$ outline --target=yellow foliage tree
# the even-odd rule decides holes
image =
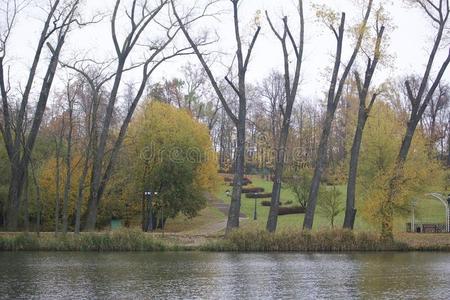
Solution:
[[[41,218],[44,231],[45,230],[53,228],[55,221],[54,216],[56,200],[56,186],[55,182],[56,158],[52,157],[43,163],[40,169],[38,181],[41,188],[42,197],[41,201],[42,209],[42,214]],[[68,200],[68,207],[69,225],[74,222],[75,214],[76,199],[78,190],[78,181],[81,175],[81,168],[78,166],[81,158],[79,154],[74,154],[72,160],[72,176],[70,194]],[[66,165],[61,163],[60,170],[60,190],[60,205],[62,205],[63,190],[66,180],[65,176],[66,174]],[[85,211],[86,201],[83,201],[82,211]]]
[[[126,201],[132,194],[138,201],[144,191],[150,191],[158,193],[153,204],[155,210],[159,212],[163,207],[165,217],[175,217],[179,212],[189,217],[195,216],[199,210],[205,207],[206,203],[205,193],[214,191],[218,180],[216,155],[213,149],[208,129],[205,125],[198,122],[186,111],[157,101],[148,101],[143,106],[130,126],[125,144],[121,166],[122,177],[127,177],[125,181],[128,186],[121,188],[128,194],[122,199]]]
[[[438,163],[430,159],[427,153],[427,143],[425,137],[419,131],[415,136],[409,157],[405,165],[403,174],[396,187],[395,198],[393,202],[386,201],[388,197],[390,180],[395,173],[395,161],[404,131],[403,123],[389,105],[380,102],[376,104],[368,121],[364,135],[361,153],[361,161],[359,173],[359,194],[363,199],[363,214],[368,221],[377,225],[386,224],[385,228],[393,229],[391,213],[400,216],[407,214],[410,208],[410,200],[416,195],[431,189],[442,183],[443,175],[442,170]]]

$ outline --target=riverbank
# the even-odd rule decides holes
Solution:
[[[34,233],[0,233],[0,251],[215,251],[219,252],[228,251],[253,252],[336,252],[359,251],[450,251],[450,234],[396,234],[395,241],[390,242],[382,241],[377,234],[365,232],[354,232],[343,230],[333,230],[308,232],[304,231],[286,230],[271,234],[261,230],[237,230],[226,237],[220,236],[212,236],[169,234],[156,233],[152,234],[146,233],[136,230],[120,230],[109,232],[83,233],[79,235],[71,234],[56,236],[52,233],[41,233],[39,237]]]

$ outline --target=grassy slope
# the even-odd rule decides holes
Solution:
[[[242,199],[241,210],[250,220],[249,225],[258,227],[265,228],[269,210],[269,207],[261,206],[260,202],[265,200],[270,202],[270,199],[257,199],[257,221],[253,221],[254,203],[254,199],[248,199],[243,196]],[[302,224],[303,224],[304,214],[298,214],[296,215],[291,215],[279,216],[278,221],[278,228],[282,229],[291,228],[301,228]],[[266,192],[271,192],[273,183],[263,179],[259,176],[251,176],[252,182],[253,182],[252,186],[264,188]],[[295,196],[289,189],[283,188],[281,194],[281,202],[284,203],[291,200],[295,206],[297,204]],[[320,214],[316,212],[316,215],[314,227],[317,229],[326,228],[330,227],[327,219],[323,218]],[[230,199],[226,196],[225,191],[232,188],[222,183],[216,196],[229,204]],[[369,229],[367,224],[358,220],[356,225],[360,229]],[[340,214],[335,221],[335,226],[340,226],[343,221],[343,214]],[[342,201],[345,202],[344,193],[341,194]],[[340,185],[339,189],[344,192],[344,187]]]
[[[192,219],[188,219],[183,216],[179,216],[173,220],[169,220],[166,227],[166,232],[189,232],[198,231],[200,232],[210,224],[211,226],[226,221],[226,216],[208,202],[208,206],[204,210],[200,211],[198,216]],[[435,200],[428,200],[422,199],[417,203],[416,216],[416,222],[441,223],[445,223],[445,213],[441,203]],[[241,210],[249,219],[244,226],[254,227],[264,229],[266,224],[269,208],[261,205],[261,201],[271,199],[257,199],[257,221],[253,221],[254,203],[254,199],[248,199],[243,195]],[[296,215],[279,216],[279,229],[297,229],[302,227],[304,214],[298,214]],[[362,214],[358,213],[354,229],[362,231],[375,231],[379,229],[363,220]],[[263,179],[259,176],[250,176],[253,182],[252,187],[263,187],[267,193],[272,190],[272,182]],[[226,195],[225,191],[232,188],[227,183],[221,182],[215,196],[226,203],[231,201]],[[317,210],[314,225],[314,229],[322,229],[330,227],[328,219],[323,218]],[[292,205],[296,205],[295,197],[290,189],[282,189],[281,198],[282,204],[292,200]],[[395,227],[396,231],[401,232],[405,231],[405,223],[410,221],[408,217],[397,217],[395,221]],[[346,188],[345,184],[337,187],[341,193],[341,207],[345,207]],[[343,212],[335,219],[335,225],[338,229],[343,223],[344,214]]]
[[[420,199],[423,201],[418,201],[416,212],[416,222],[445,223],[445,212],[441,203],[434,200],[426,200]],[[266,224],[269,208],[261,206],[260,202],[268,199],[257,199],[257,221],[253,221],[254,203],[254,199],[247,199],[243,195],[242,200],[241,210],[250,220],[248,224],[255,227],[264,228]],[[304,214],[279,216],[279,228],[283,229],[290,228],[299,228],[303,225]],[[250,176],[253,182],[252,187],[263,187],[267,193],[272,190],[272,182],[263,179],[259,176]],[[363,218],[361,214],[357,214],[355,230],[367,231],[378,230],[373,225],[366,222]],[[316,215],[314,225],[314,229],[322,229],[330,227],[329,221],[325,218],[316,210]],[[231,187],[223,182],[215,196],[227,203],[231,200],[227,197],[225,192],[227,189],[231,190]],[[295,206],[296,202],[295,197],[289,189],[283,188],[281,194],[281,202],[284,203],[291,200]],[[409,221],[409,217],[397,217],[395,221],[395,227],[396,231],[405,231],[405,223]],[[341,201],[341,207],[345,208],[346,190],[346,186],[342,185],[337,187],[341,193],[340,199]],[[339,228],[343,224],[344,211],[335,219],[335,227]]]
[[[208,206],[204,209],[195,217],[191,219],[187,218],[181,214],[174,219],[168,220],[166,226],[165,230],[169,232],[190,232],[197,231],[201,232],[201,229],[211,225],[222,222],[226,219],[225,215],[216,208],[211,206],[208,202]]]

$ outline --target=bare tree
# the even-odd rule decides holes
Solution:
[[[450,167],[450,112],[449,112],[447,117],[448,121],[446,126],[447,142],[447,154],[446,163],[447,167]]]
[[[30,157],[34,147],[56,71],[59,57],[69,30],[75,23],[80,24],[77,13],[80,2],[79,0],[62,1],[58,0],[48,1],[49,5],[46,17],[28,75],[24,89],[20,96],[20,103],[16,118],[13,119],[12,97],[9,76],[11,66],[7,62],[7,46],[15,24],[17,16],[23,6],[24,1],[2,1],[7,6],[3,10],[6,15],[6,27],[2,32],[0,38],[0,89],[2,101],[2,111],[3,117],[0,128],[5,144],[11,169],[11,174],[8,199],[7,226],[8,230],[16,230],[18,226],[18,217],[21,197],[24,184],[26,171],[29,165]],[[31,128],[26,135],[25,145],[21,146],[21,138],[24,134],[24,122],[33,88],[37,78],[39,64],[44,50],[46,44],[50,52],[50,59],[47,65],[40,89],[37,93],[38,97],[36,108],[33,115]]]
[[[65,97],[67,102],[67,112],[66,112],[68,120],[66,141],[67,147],[65,159],[66,169],[65,184],[64,189],[62,213],[62,222],[63,226],[62,228],[63,234],[66,234],[68,230],[68,206],[71,189],[72,179],[72,171],[73,173],[72,162],[73,135],[74,127],[74,107],[77,94],[77,87],[71,84],[69,80],[66,87],[66,93]]]
[[[54,134],[55,150],[56,167],[55,174],[55,209],[54,213],[55,231],[55,235],[57,235],[59,231],[60,218],[61,192],[61,162],[63,142],[64,137],[65,125],[65,119],[63,114],[57,114],[54,120],[56,126],[59,126]]]
[[[36,233],[39,237],[40,233],[41,215],[41,200],[40,187],[36,174],[36,167],[34,161],[30,161],[33,182],[35,187],[35,192],[36,212],[36,222],[35,227]]]
[[[271,204],[266,229],[270,232],[276,231],[281,189],[281,183],[284,167],[287,143],[291,121],[291,117],[294,104],[297,94],[300,79],[300,75],[303,57],[304,41],[304,24],[303,1],[299,0],[298,3],[299,21],[300,33],[297,41],[293,35],[289,25],[287,15],[283,19],[283,29],[282,34],[277,30],[271,20],[267,11],[266,15],[272,30],[275,35],[280,42],[282,50],[284,63],[284,79],[285,105],[280,104],[279,108],[282,115],[282,123],[279,138],[276,144],[276,154],[274,178],[272,193]],[[295,68],[292,80],[291,78],[290,61],[289,48],[292,48],[295,54]]]
[[[370,94],[370,88],[373,76],[379,61],[381,52],[381,44],[385,28],[383,24],[379,27],[377,19],[376,30],[377,32],[375,44],[375,48],[373,54],[373,58],[368,58],[367,67],[366,66],[364,81],[362,82],[358,71],[355,71],[355,78],[358,92],[359,104],[358,116],[355,134],[351,150],[347,188],[347,196],[344,223],[343,227],[349,229],[353,229],[356,213],[355,205],[356,189],[356,182],[359,156],[362,140],[364,128],[374,103],[377,97],[377,93],[373,93],[368,104],[367,101]]]
[[[99,128],[98,124],[102,117],[100,107],[103,102],[104,96],[103,90],[106,83],[115,76],[108,71],[112,61],[98,62],[88,59],[75,60],[71,63],[61,63],[64,67],[77,72],[80,76],[79,80],[83,82],[79,83],[86,85],[87,91],[80,89],[78,95],[81,99],[85,117],[85,127],[83,140],[86,142],[83,153],[83,161],[81,174],[78,183],[77,194],[75,208],[75,233],[79,234],[81,227],[81,209],[84,196],[84,192],[87,186],[86,181],[92,160],[92,156],[98,144],[98,134]]]
[[[326,164],[328,145],[331,129],[337,107],[340,101],[344,85],[361,47],[362,42],[366,29],[367,23],[371,13],[373,0],[369,0],[364,17],[357,35],[357,41],[350,58],[345,67],[340,79],[339,78],[339,73],[341,65],[342,51],[344,41],[345,13],[342,13],[339,27],[337,30],[333,24],[328,24],[335,36],[337,41],[337,45],[334,65],[327,99],[327,103],[325,119],[323,123],[322,132],[320,139],[315,168],[308,199],[308,204],[303,225],[303,229],[312,229],[320,184],[321,178],[325,168]]]
[[[118,39],[116,28],[121,1],[116,0],[111,21],[111,33],[117,58],[117,65],[114,74],[113,82],[100,132],[98,144],[93,154],[93,162],[85,230],[94,230],[96,225],[97,209],[111,175],[115,164],[129,124],[136,108],[146,88],[148,79],[162,63],[176,56],[191,54],[188,47],[182,48],[173,47],[165,51],[173,41],[179,31],[175,21],[170,20],[168,25],[157,19],[163,9],[168,7],[169,0],[158,0],[153,7],[148,1],[133,0],[129,8],[124,10],[129,23],[129,27],[121,46]],[[147,58],[140,64],[142,71],[141,82],[120,126],[119,132],[110,151],[111,155],[107,156],[107,143],[110,136],[111,125],[117,101],[119,89],[124,72],[128,69],[126,65],[131,52],[138,44],[142,35],[152,24],[166,33],[166,37],[150,43],[144,46],[148,49]]]
[[[232,110],[221,89],[216,78],[212,72],[197,44],[188,31],[186,26],[196,20],[188,20],[188,17],[182,19],[176,11],[175,1],[172,1],[172,7],[176,18],[183,33],[197,56],[207,75],[215,92],[220,100],[222,105],[228,116],[233,122],[237,128],[237,139],[235,157],[235,172],[233,182],[233,186],[227,224],[227,233],[234,228],[239,227],[239,219],[242,187],[242,183],[244,175],[246,131],[247,102],[246,89],[246,76],[252,52],[260,31],[261,27],[258,25],[245,56],[244,53],[240,29],[238,4],[240,0],[231,0],[233,8],[234,30],[236,45],[237,71],[238,77],[238,82],[237,87],[228,76],[225,78],[228,83],[236,94],[239,100],[237,117]]]
[[[436,35],[434,39],[433,46],[428,58],[424,73],[418,80],[419,84],[418,88],[414,89],[410,80],[406,80],[405,84],[407,95],[411,108],[405,134],[397,157],[393,175],[389,181],[389,187],[388,196],[383,209],[382,236],[387,239],[393,239],[393,235],[394,199],[401,184],[403,168],[408,156],[409,151],[416,129],[424,114],[450,63],[450,48],[446,58],[438,67],[436,75],[432,78],[432,73],[438,53],[448,30],[450,11],[449,0],[410,0],[410,2],[420,7],[433,24],[436,30]]]
[[[437,89],[437,93],[433,96],[427,109],[422,120],[422,122],[428,135],[429,141],[429,154],[431,158],[435,152],[438,141],[445,139],[445,125],[442,125],[441,122],[445,123],[447,121],[446,110],[450,104],[450,88],[448,85],[440,83]],[[441,146],[441,152],[446,147]]]

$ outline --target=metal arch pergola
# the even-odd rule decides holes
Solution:
[[[450,232],[450,211],[449,204],[443,195],[439,193],[433,192],[435,193],[431,193],[425,194],[425,196],[430,197],[432,197],[438,200],[444,205],[446,214],[446,232]],[[415,206],[417,202],[417,200],[415,197],[412,201],[412,212],[411,229],[413,233],[415,229]]]

